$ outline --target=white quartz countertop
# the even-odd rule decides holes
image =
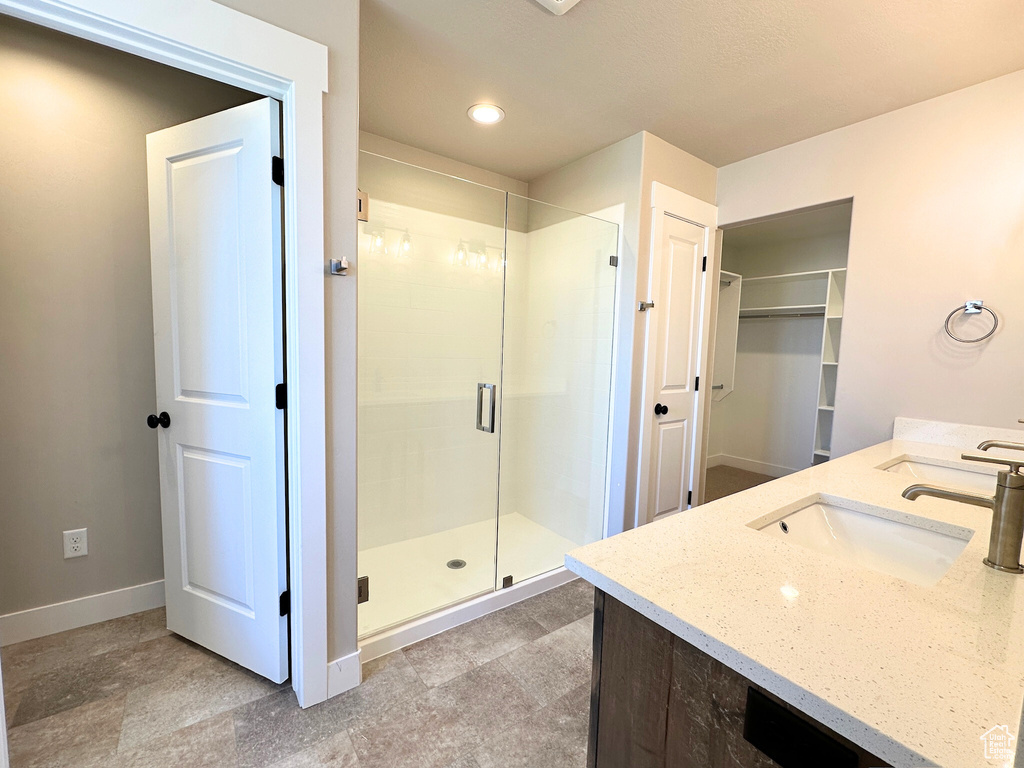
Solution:
[[[930,498],[907,501],[900,494],[915,479],[876,468],[904,455],[954,461],[966,448],[895,439],[582,548],[566,555],[566,568],[896,767],[937,765],[951,768],[1007,764],[984,759],[983,733],[1002,724],[1018,735],[1024,686],[1024,577],[997,572],[981,563],[987,552],[991,513],[983,508]],[[747,527],[756,518],[820,492],[974,530],[975,534],[942,580],[927,588],[827,557]],[[986,430],[986,435],[1000,438],[1001,430]]]

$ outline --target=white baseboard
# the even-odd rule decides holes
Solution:
[[[0,616],[0,646],[5,646],[125,616],[139,612],[161,607],[165,604],[164,581],[154,582]]]
[[[357,650],[328,664],[328,699],[357,687],[362,682],[361,671],[361,651]]]
[[[475,619],[559,586],[577,578],[574,574],[561,567],[555,570],[527,580],[508,588],[488,593],[422,618],[366,638],[360,644],[363,662],[372,660]]]
[[[726,454],[717,454],[708,458],[707,463],[707,468],[719,466],[727,466],[776,477],[782,477],[800,471],[796,469]]]

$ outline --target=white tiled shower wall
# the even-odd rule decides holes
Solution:
[[[616,270],[608,262],[616,247],[616,226],[579,216],[510,238],[508,265],[502,433],[501,512],[518,512],[573,542],[582,543],[600,538],[603,531],[615,281]]]
[[[603,522],[615,270],[607,262],[616,242],[615,226],[578,216],[528,233],[509,230],[507,277],[503,287],[499,261],[506,236],[500,227],[375,200],[371,219],[360,232],[359,337],[359,520],[360,550],[494,518],[500,437],[476,430],[476,382],[500,382],[503,290],[507,309],[504,320],[504,377],[498,416],[501,427],[501,514],[517,512],[577,543],[600,538]],[[457,261],[458,243],[465,243],[466,259]],[[402,251],[402,237],[408,232],[409,254]],[[488,259],[484,265],[474,253],[482,250]]]
[[[359,547],[364,549],[493,518],[497,468],[497,437],[475,429],[476,383],[499,381],[502,287],[501,270],[473,268],[467,261],[470,242],[497,262],[504,247],[504,228],[374,200],[371,219],[360,231],[358,359]],[[452,258],[461,239],[467,246],[466,262],[453,265]],[[407,232],[412,250],[406,255],[401,251],[401,239]],[[376,235],[383,236],[383,247],[375,247]]]

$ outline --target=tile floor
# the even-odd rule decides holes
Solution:
[[[310,709],[300,709],[288,684],[276,686],[164,630],[161,609],[3,648],[2,659],[12,768],[60,767],[148,768],[168,765],[177,768],[304,768],[317,765],[356,768],[581,768],[585,765],[591,666],[592,587],[578,580],[365,665],[363,686]]]
[[[707,469],[705,477],[705,503],[713,501],[748,489],[775,479],[774,477],[725,465],[721,465]]]

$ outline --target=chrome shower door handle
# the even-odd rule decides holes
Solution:
[[[495,384],[478,383],[477,388],[476,417],[476,428],[487,433],[493,433],[495,428]],[[488,394],[488,401],[485,414],[484,395],[486,390]]]

